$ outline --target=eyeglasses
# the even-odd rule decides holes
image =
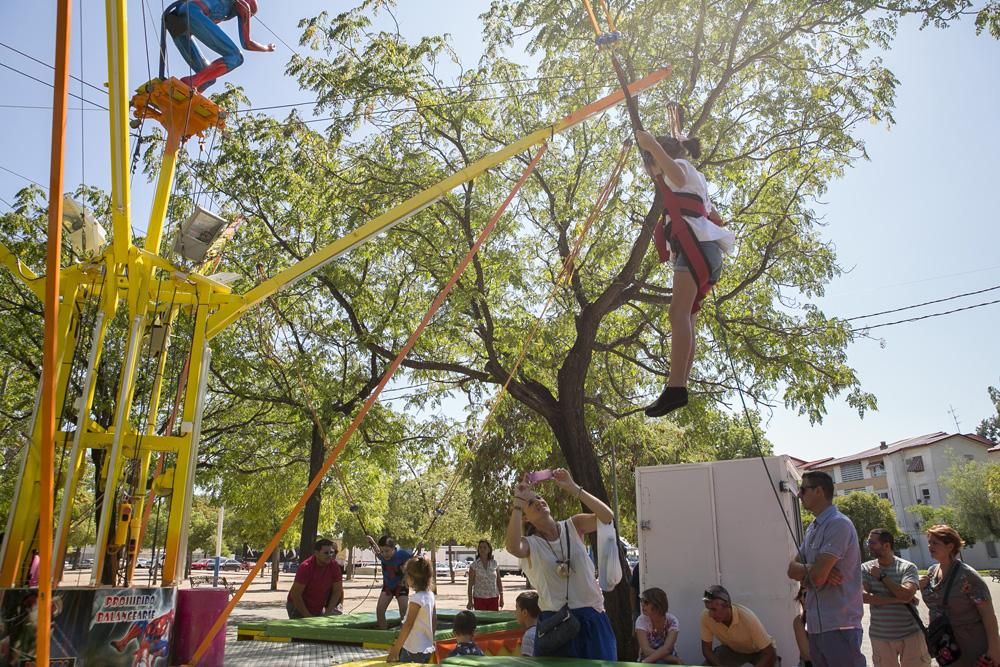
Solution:
[[[882,543],[880,540],[868,539],[866,542],[867,545],[874,545],[876,546]]]

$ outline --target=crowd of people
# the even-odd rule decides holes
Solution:
[[[948,525],[933,525],[927,532],[929,554],[936,562],[922,577],[913,563],[896,556],[893,532],[882,528],[869,532],[866,545],[872,559],[863,562],[855,526],[835,505],[833,479],[824,472],[806,472],[798,491],[802,506],[814,515],[797,555],[788,563],[787,576],[800,583],[798,601],[802,613],[792,621],[800,661],[786,655],[784,663],[814,667],[850,667],[867,665],[861,649],[863,605],[869,605],[869,635],[874,666],[929,667],[932,662],[959,667],[1000,667],[1000,634],[988,587],[978,573],[961,560],[962,537]],[[521,644],[521,655],[618,660],[617,642],[604,606],[604,592],[612,590],[621,577],[612,509],[575,482],[566,470],[556,469],[546,477],[589,510],[558,521],[528,477],[516,485],[504,545],[516,557],[535,590],[522,592],[515,600],[515,618],[525,629]],[[427,663],[434,655],[435,594],[430,590],[434,572],[429,559],[398,547],[390,537],[370,541],[382,567],[383,585],[377,608],[378,626],[386,628],[385,610],[394,598],[399,603],[402,626],[388,657],[394,661]],[[706,665],[772,667],[780,664],[776,643],[752,608],[752,600],[735,601],[725,587],[713,584],[703,591],[700,624],[701,656],[696,659]],[[666,592],[655,586],[639,591],[638,564],[631,575],[635,596],[633,616],[638,655],[622,658],[652,664],[690,664],[691,656],[678,656],[679,620],[670,610]],[[319,540],[314,555],[302,562],[287,600],[291,618],[339,612],[343,592],[332,541]],[[478,655],[475,611],[494,611],[503,607],[503,588],[490,542],[481,540],[469,572],[467,610],[456,615],[453,628],[456,644],[453,655]],[[584,538],[596,532],[597,574]],[[929,608],[930,625],[924,625],[917,607],[920,600]]]

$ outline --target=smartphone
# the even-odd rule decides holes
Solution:
[[[527,477],[529,483],[535,483],[555,478],[552,469],[545,469],[543,470],[537,471],[529,473]]]

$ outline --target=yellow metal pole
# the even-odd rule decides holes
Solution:
[[[41,406],[41,431],[39,533],[39,578],[36,664],[49,665],[51,622],[53,500],[54,488],[53,470],[57,408],[56,404],[58,365],[59,283],[61,264],[63,171],[65,156],[65,134],[68,109],[69,58],[71,6],[70,0],[63,0],[57,4],[57,25],[53,103],[47,251]]]
[[[10,273],[14,277],[26,285],[35,295],[40,300],[44,299],[45,288],[44,279],[38,276],[11,251],[0,242],[0,262]]]
[[[505,161],[513,156],[545,141],[553,135],[571,128],[593,116],[618,104],[624,99],[624,92],[620,89],[609,95],[579,109],[552,125],[538,130],[468,166],[407,200],[347,235],[288,268],[249,291],[239,303],[223,307],[210,318],[208,332],[211,340],[245,312],[278,291],[319,269],[329,262],[433,203],[455,188]],[[629,91],[633,94],[647,89],[670,75],[671,67],[664,67],[629,85]]]
[[[157,184],[149,220],[145,245],[145,250],[155,255],[159,255],[159,250],[173,182],[175,175],[179,142],[176,137],[168,135],[167,146],[162,158]]]
[[[113,248],[115,263],[120,266],[126,264],[131,243],[131,222],[129,168],[129,103],[126,0],[106,0],[108,70],[108,98],[110,130],[111,200],[111,209],[113,232]]]
[[[174,464],[174,485],[170,500],[162,577],[162,586],[170,586],[177,578],[179,565],[186,556],[186,535],[187,521],[190,509],[197,450],[198,425],[200,417],[200,404],[207,379],[208,363],[208,349],[206,333],[209,312],[208,297],[210,287],[201,285],[202,304],[197,309],[191,346],[189,371],[183,405],[180,430],[187,444],[179,448]]]

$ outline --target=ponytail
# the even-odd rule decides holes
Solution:
[[[680,141],[672,136],[668,135],[661,135],[656,137],[657,141],[668,155],[674,159],[681,159],[689,156],[693,159],[698,159],[701,155],[701,141],[697,138],[691,138]]]
[[[701,154],[701,143],[697,136],[689,139],[685,139],[681,144],[690,156],[694,159],[700,158]]]

